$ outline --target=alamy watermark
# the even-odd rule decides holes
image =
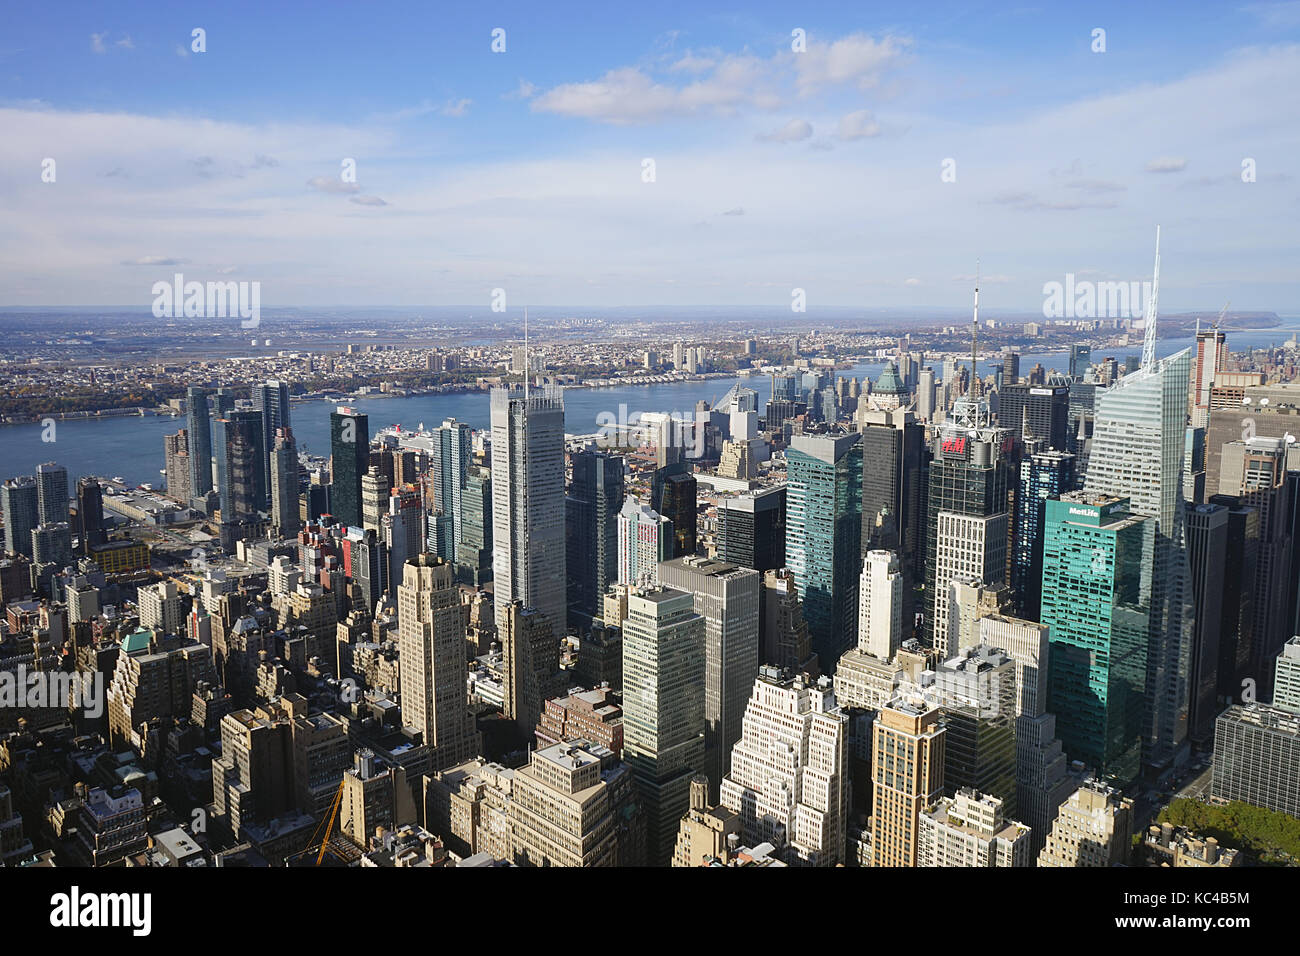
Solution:
[[[1074,273],[1066,273],[1065,282],[1051,281],[1045,283],[1042,290],[1044,295],[1043,314],[1045,318],[1075,318],[1084,319],[1107,318],[1143,318],[1152,293],[1152,281],[1120,281],[1093,282],[1089,280],[1076,280]]]
[[[698,458],[703,455],[705,446],[705,428],[709,415],[692,412],[628,412],[627,404],[620,404],[617,413],[606,411],[598,413],[596,420],[598,426],[597,443],[600,448],[624,448],[648,445],[681,448],[686,458]]]
[[[65,707],[83,712],[88,719],[97,719],[103,715],[105,706],[103,675],[99,673],[52,671],[28,671],[25,665],[19,665],[15,671],[0,671],[0,708],[36,709]]]
[[[260,281],[185,281],[183,274],[176,273],[171,283],[160,281],[154,283],[151,292],[154,297],[152,309],[155,318],[242,318],[241,327],[247,329],[260,326]]]

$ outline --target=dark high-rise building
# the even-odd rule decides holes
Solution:
[[[3,507],[5,527],[5,545],[8,552],[19,553],[31,558],[33,553],[31,533],[40,523],[39,497],[35,478],[30,476],[19,476],[4,483],[0,490],[0,503]]]
[[[1218,695],[1225,700],[1239,700],[1242,696],[1242,679],[1248,672],[1255,613],[1255,584],[1261,544],[1260,514],[1256,508],[1235,505],[1229,500],[1219,502],[1228,508],[1228,528],[1225,555],[1218,669]]]
[[[290,404],[288,385],[283,382],[272,380],[252,388],[253,408],[260,413],[265,449],[263,472],[267,476],[271,475],[271,458],[278,429],[291,427]],[[268,503],[271,495],[271,485],[268,477],[266,485],[266,492]]]
[[[1068,451],[1070,387],[1066,384],[1043,385],[1007,384],[998,392],[999,404],[997,419],[1001,425],[1012,430],[1020,440],[1025,437],[1025,428],[1030,427],[1033,435],[1045,442],[1047,448],[1062,451]]]
[[[189,461],[191,494],[196,498],[203,498],[213,489],[212,464],[213,450],[210,426],[207,390],[190,386],[186,392],[187,423],[186,428],[189,446]]]
[[[361,489],[361,476],[367,472],[370,440],[367,415],[341,405],[336,412],[331,413],[331,483],[330,498],[331,512],[337,523],[350,526],[362,524]]]
[[[651,507],[659,514],[672,522],[674,541],[672,558],[695,554],[697,546],[697,483],[690,462],[678,459],[662,465],[653,473]]]
[[[216,474],[221,514],[221,535],[223,546],[230,548],[235,542],[248,536],[250,527],[256,515],[258,502],[257,469],[260,446],[257,437],[260,432],[260,414],[231,412],[229,417],[220,417],[213,420],[213,440],[216,463]]]
[[[1016,384],[1019,378],[1020,362],[1020,358],[1019,354],[1013,351],[1008,351],[1003,354],[1002,371],[1002,377],[1004,385]]]
[[[1276,658],[1293,632],[1289,609],[1292,576],[1292,523],[1286,466],[1288,444],[1285,439],[1257,436],[1248,440],[1231,442],[1223,447],[1218,493],[1211,502],[1229,505],[1245,505],[1256,509],[1260,519],[1260,548],[1254,587],[1254,616],[1246,674],[1256,681],[1257,700],[1271,701]]]
[[[617,517],[623,506],[625,494],[624,461],[622,457],[592,448],[586,448],[571,455],[572,475],[566,498],[566,530],[568,609],[574,624],[582,628],[589,626],[590,618],[601,616],[603,594],[618,578],[618,532]]]
[[[1012,464],[1017,445],[1011,430],[993,425],[987,405],[981,400],[959,400],[935,438],[929,472],[926,530],[925,605],[921,641],[947,654],[949,585],[954,576],[978,576],[986,586],[1005,584],[1008,560],[1011,488],[1015,475]]]
[[[784,568],[786,564],[786,486],[778,486],[747,492],[733,497],[721,498],[718,502],[718,557],[723,561],[760,571]]]
[[[69,521],[69,489],[68,476],[66,468],[53,462],[37,465],[37,483],[40,524],[65,523]]]
[[[784,422],[804,414],[806,410],[804,403],[786,399],[775,399],[767,403],[765,411],[766,430],[770,433],[780,434]]]
[[[461,524],[461,536],[457,551],[455,574],[458,582],[478,587],[491,580],[493,575],[492,479],[490,469],[479,465],[470,465],[462,493]]]
[[[1069,347],[1069,375],[1071,379],[1077,381],[1082,379],[1091,366],[1091,349],[1089,345],[1074,344]]]
[[[1189,675],[1189,735],[1195,744],[1204,744],[1213,738],[1215,718],[1218,712],[1218,673],[1227,568],[1225,560],[1228,551],[1229,525],[1229,509],[1221,505],[1186,503],[1187,546],[1194,606],[1193,637]]]
[[[267,452],[268,441],[274,436],[268,436],[263,429],[263,414],[256,410],[238,410],[228,413],[227,418],[245,423],[248,440],[252,441],[255,449],[253,483],[252,512],[269,510],[270,494],[269,456]]]
[[[272,522],[278,537],[290,538],[296,535],[300,525],[299,491],[300,475],[296,444],[290,427],[280,427],[274,433],[274,445],[271,458],[271,504]]]
[[[1075,481],[1075,455],[1055,450],[1033,452],[1027,449],[1019,464],[1019,493],[1016,498],[1010,581],[1016,617],[1039,622],[1041,595],[1046,502],[1073,490]]]
[[[859,413],[863,467],[862,550],[882,549],[898,552],[908,587],[923,576],[922,523],[924,428],[909,408],[887,410],[866,409]]]
[[[77,485],[78,515],[81,526],[81,540],[83,553],[89,554],[90,546],[105,544],[107,540],[103,503],[102,489],[96,478],[87,476],[80,478]]]

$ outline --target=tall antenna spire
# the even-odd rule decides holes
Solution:
[[[1147,306],[1145,326],[1145,333],[1141,367],[1146,368],[1155,361],[1156,328],[1158,303],[1160,260],[1159,246],[1160,240],[1160,226],[1157,224],[1156,239],[1156,248],[1153,273],[1152,289]]]
[[[975,283],[974,304],[972,326],[972,357],[970,394],[974,398],[979,397],[980,392],[979,377],[977,361],[978,317],[979,280],[980,264],[978,257]]]

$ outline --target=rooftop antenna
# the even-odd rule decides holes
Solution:
[[[1157,224],[1156,239],[1156,248],[1153,273],[1152,291],[1147,305],[1145,333],[1141,367],[1146,368],[1155,361],[1156,327],[1157,320],[1160,262],[1159,244],[1160,240],[1160,226]]]
[[[977,257],[977,267],[975,281],[975,288],[972,327],[972,370],[971,389],[970,393],[972,398],[977,398],[980,392],[977,359],[978,320],[978,306],[980,262]]]

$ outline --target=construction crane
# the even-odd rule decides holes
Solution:
[[[341,781],[333,801],[330,813],[327,819],[323,817],[313,834],[307,852],[320,848],[313,866],[320,866],[327,850],[341,803],[345,783]],[[317,838],[324,827],[324,834],[317,845]]]

